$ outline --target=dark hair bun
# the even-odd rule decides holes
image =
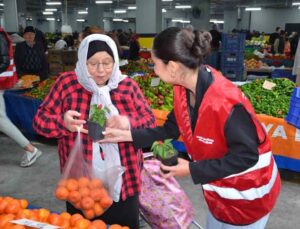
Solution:
[[[175,27],[170,27],[160,33],[155,37],[153,45],[153,52],[155,56],[162,60],[166,63],[171,60],[180,62],[187,67],[193,69],[197,68],[203,64],[204,59],[210,51],[211,36],[209,32],[201,32],[194,30],[192,26],[182,29]]]
[[[194,30],[194,40],[193,44],[191,48],[191,52],[195,57],[202,58],[208,55],[211,49],[210,45],[212,38],[210,33],[208,32],[201,32],[196,30],[195,32]]]

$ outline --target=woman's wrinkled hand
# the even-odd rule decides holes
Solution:
[[[84,129],[83,126],[86,122],[85,120],[82,120],[78,118],[82,115],[78,112],[73,110],[67,110],[69,111],[65,112],[63,119],[64,119],[65,126],[69,131],[73,132],[77,132],[79,128],[80,132],[88,134],[88,130]]]
[[[130,122],[128,118],[129,117],[118,115],[114,115],[116,116],[113,116],[107,120],[106,127],[111,128],[115,128],[123,130],[129,130],[130,128]]]
[[[127,142],[132,142],[132,138],[131,131],[129,130],[122,130],[114,128],[106,128],[103,134],[105,137],[104,139],[99,141],[99,143],[110,143]]]
[[[163,165],[161,162],[160,167],[161,169],[167,171],[168,173],[162,175],[166,178],[172,177],[173,176],[184,177],[190,175],[189,163],[190,162],[181,158],[178,158],[178,164],[174,166],[169,166]]]

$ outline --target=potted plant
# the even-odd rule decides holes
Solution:
[[[91,138],[95,141],[98,141],[104,138],[104,135],[101,133],[104,131],[106,123],[107,117],[107,113],[109,113],[109,109],[101,104],[97,105],[98,104],[92,104],[90,108],[90,116],[88,122],[87,120],[88,128],[88,133]]]
[[[173,147],[172,142],[171,144],[172,139],[167,139],[163,141],[156,141],[152,144],[151,149],[153,152],[154,156],[164,164],[164,165],[171,166],[177,165],[178,161],[177,160],[178,154],[177,150]],[[164,173],[166,172],[164,171],[163,171]]]

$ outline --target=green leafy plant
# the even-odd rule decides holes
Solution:
[[[167,159],[172,157],[173,156],[177,154],[177,152],[175,148],[173,147],[172,142],[171,144],[172,139],[167,139],[163,141],[156,141],[152,144],[151,149],[152,150],[154,155],[159,158],[163,159]]]
[[[104,126],[107,119],[106,114],[109,113],[109,109],[101,104],[98,105],[94,104],[89,108],[91,109],[90,116],[90,120],[97,123],[102,127]]]

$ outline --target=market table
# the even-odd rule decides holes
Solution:
[[[265,128],[271,140],[272,144],[272,151],[274,155],[278,168],[284,169],[288,169],[293,171],[300,172],[300,130],[287,123],[284,119],[260,114],[261,115],[257,115],[259,120]],[[153,110],[155,116],[157,120],[158,125],[163,125],[166,119],[168,112],[159,110]],[[180,138],[179,140],[173,142],[174,147],[180,152],[187,152],[183,143]]]
[[[272,150],[279,168],[287,169],[300,172],[300,130],[290,125],[283,119],[265,115],[258,115],[259,119],[267,131],[272,143]],[[42,101],[24,96],[21,94],[25,91],[11,91],[7,90],[4,94],[4,98],[6,105],[6,111],[8,116],[12,121],[16,125],[29,137],[35,138],[36,134],[32,127],[32,120],[38,108]],[[168,112],[166,111],[152,109],[159,125],[161,125],[165,122]],[[183,143],[180,138],[179,140],[173,142],[174,146],[181,152],[185,152],[186,150]]]
[[[7,90],[4,93],[4,98],[6,106],[6,111],[7,115],[11,120],[26,136],[31,138],[35,138],[36,134],[32,126],[32,121],[35,114],[36,113],[39,106],[42,102],[43,101],[35,99],[25,96],[23,96],[24,90],[19,91]]]

